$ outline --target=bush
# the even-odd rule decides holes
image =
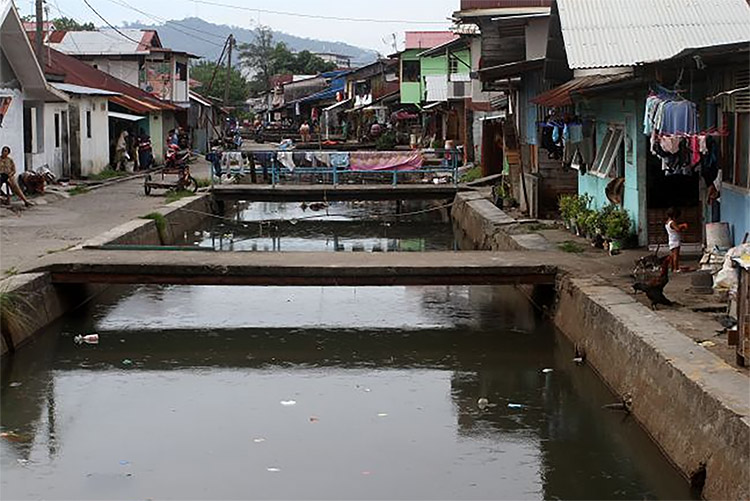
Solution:
[[[612,205],[607,208],[604,218],[603,216],[604,234],[608,239],[615,240],[621,240],[627,238],[631,232],[631,221],[628,213],[623,207]]]

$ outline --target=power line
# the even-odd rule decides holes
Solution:
[[[301,13],[285,11],[280,11],[241,6],[206,0],[190,0],[194,3],[221,7],[259,13],[281,15],[311,19],[316,19],[338,21],[380,23],[422,25],[429,25],[446,24],[446,21],[428,21],[406,20],[384,19],[343,17]]]
[[[138,48],[141,44],[142,46],[141,41],[136,40],[130,37],[122,32],[103,17],[97,10],[93,8],[87,0],[82,0],[94,13],[98,17],[113,30],[125,38],[136,43]]]
[[[180,25],[178,21],[168,20],[141,10],[126,3],[118,0],[107,0],[111,2],[139,13],[149,18],[154,21],[162,23],[164,27],[172,29],[217,47],[222,47],[222,45],[213,41],[198,36],[183,30],[189,30],[209,35],[222,40],[226,37],[200,29],[188,26]],[[172,24],[178,25],[173,27]],[[176,27],[179,26],[184,29]]]

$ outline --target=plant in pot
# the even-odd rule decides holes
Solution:
[[[576,201],[577,196],[573,195],[562,195],[559,200],[559,208],[560,214],[566,229],[571,229],[572,225],[572,219],[574,219],[574,212]]]
[[[614,254],[620,251],[623,246],[623,242],[629,235],[631,231],[631,221],[628,213],[623,207],[612,205],[604,220],[605,236],[610,242],[609,246],[610,254]]]

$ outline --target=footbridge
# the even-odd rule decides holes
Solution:
[[[238,184],[236,185],[216,185],[211,188],[211,192],[214,197],[220,200],[267,201],[292,201],[296,202],[309,201],[368,201],[453,199],[458,191],[468,191],[473,189],[464,186],[449,184],[436,185],[432,184],[403,184],[399,185],[381,184],[364,184],[342,185],[325,184],[299,185],[268,185]]]
[[[386,286],[554,284],[560,264],[560,257],[554,253],[538,252],[441,252],[405,253],[274,253],[160,250],[112,250],[84,248],[46,257],[35,271],[50,273],[53,283],[148,284],[226,285],[241,286]]]

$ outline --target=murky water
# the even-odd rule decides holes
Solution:
[[[278,251],[297,252],[301,251],[362,252],[413,252],[447,250],[458,250],[448,215],[448,207],[438,202],[338,202],[311,204],[289,203],[259,203],[244,204],[235,214],[225,219],[213,219],[207,229],[187,236],[184,243],[225,251]]]
[[[689,499],[688,486],[631,418],[601,408],[615,399],[588,367],[573,364],[573,347],[540,317],[516,290],[506,287],[145,287],[113,288],[82,309],[72,313],[11,359],[3,360],[0,382],[0,492],[5,499]],[[318,247],[331,227],[302,238],[301,250]],[[99,332],[98,345],[75,345],[75,334]],[[403,236],[434,242],[422,228]],[[335,224],[353,223],[350,206]],[[267,219],[268,207],[258,209],[255,220]],[[239,224],[253,220],[253,213],[244,213]]]
[[[3,431],[13,434],[1,441],[2,499],[240,499],[376,499],[519,499],[523,498],[628,499],[690,497],[686,485],[632,419],[600,408],[614,398],[589,369],[572,363],[573,348],[511,288],[475,287],[361,288],[297,288],[141,287],[108,292],[98,303],[69,316],[35,344],[3,364],[1,414]],[[102,337],[99,345],[74,345],[73,335],[94,330]],[[486,398],[490,405],[482,410],[479,399]]]

